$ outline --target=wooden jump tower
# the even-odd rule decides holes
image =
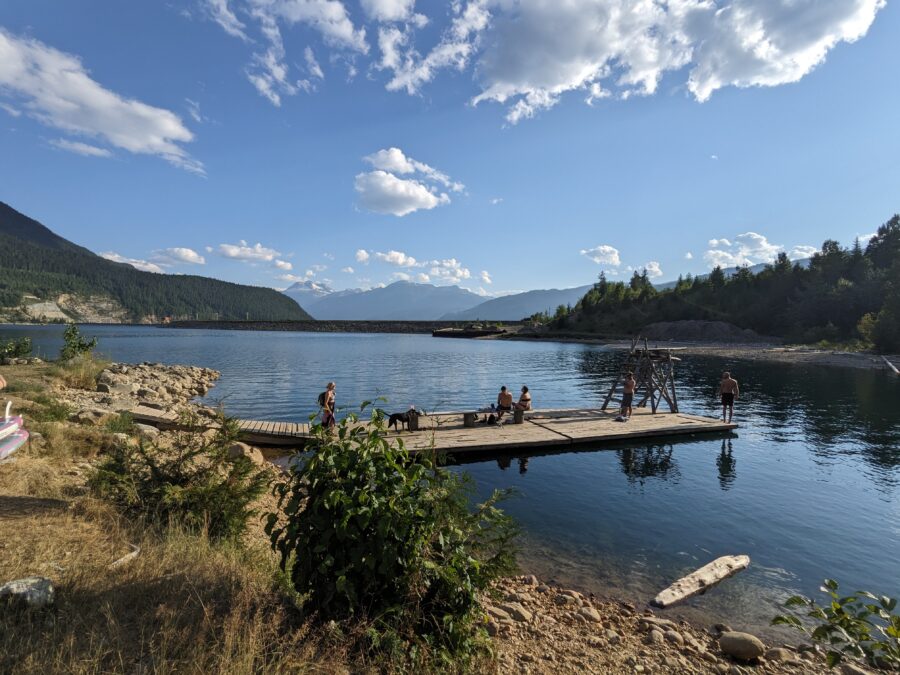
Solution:
[[[606,410],[616,393],[621,390],[621,386],[627,372],[633,372],[637,385],[634,398],[636,407],[645,407],[649,401],[652,412],[656,413],[660,404],[665,401],[672,413],[678,413],[678,406],[674,372],[675,363],[681,360],[671,353],[678,348],[649,348],[647,338],[632,338],[631,349],[623,363],[619,375],[610,388],[601,409]]]

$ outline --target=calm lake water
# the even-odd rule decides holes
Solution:
[[[900,596],[900,380],[879,372],[747,362],[688,356],[678,369],[679,398],[683,411],[714,416],[719,411],[715,395],[718,377],[725,368],[732,369],[743,390],[735,419],[741,426],[736,434],[590,448],[577,452],[517,454],[459,465],[473,476],[480,496],[496,488],[515,487],[519,494],[505,506],[524,528],[522,566],[529,572],[587,591],[644,603],[677,577],[722,554],[749,553],[751,568],[705,595],[667,613],[700,621],[725,620],[734,626],[763,631],[785,596],[797,592],[815,595],[823,577],[835,577],[845,590],[865,589]],[[516,391],[523,383],[531,387],[536,407],[585,407],[600,402],[617,370],[622,353],[591,345],[456,340],[410,335],[338,334],[179,330],[142,327],[86,327],[83,333],[100,337],[100,350],[113,359],[201,365],[221,370],[222,378],[209,398],[223,402],[229,414],[258,419],[305,420],[327,380],[337,380],[339,407],[382,395],[391,401],[385,407],[403,411],[410,404],[429,410],[481,405],[494,400],[501,383]],[[31,335],[38,351],[52,355],[60,348],[61,326],[0,327],[0,337]]]

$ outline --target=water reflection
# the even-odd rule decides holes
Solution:
[[[722,440],[721,451],[716,460],[718,471],[720,487],[724,490],[728,490],[734,482],[736,476],[735,461],[733,454],[732,442],[730,438]]]
[[[653,477],[676,482],[679,476],[678,470],[672,457],[673,451],[673,444],[664,444],[660,445],[649,445],[645,448],[630,448],[618,451],[620,464],[630,483],[644,485],[645,479]]]

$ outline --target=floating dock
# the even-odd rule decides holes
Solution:
[[[718,419],[682,413],[658,412],[654,414],[649,409],[635,408],[632,418],[626,422],[616,422],[617,414],[596,409],[560,409],[527,411],[522,424],[514,424],[511,414],[506,416],[502,425],[477,424],[473,427],[464,427],[462,411],[419,416],[419,431],[389,431],[389,438],[401,438],[408,449],[415,452],[430,450],[455,454],[474,452],[506,452],[524,448],[561,447],[683,435],[727,432],[737,428],[736,424],[723,422]],[[238,420],[243,440],[251,445],[294,447],[302,447],[310,438],[309,424],[289,422]],[[176,413],[140,407],[131,411],[134,421],[166,429],[177,428],[179,421]]]

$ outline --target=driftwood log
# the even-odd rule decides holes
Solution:
[[[661,608],[667,607],[704,592],[711,587],[730,577],[749,566],[750,560],[748,555],[722,556],[675,582],[656,596],[651,604]]]
[[[884,356],[881,357],[889,369],[896,375],[900,376],[900,370],[889,360]]]

